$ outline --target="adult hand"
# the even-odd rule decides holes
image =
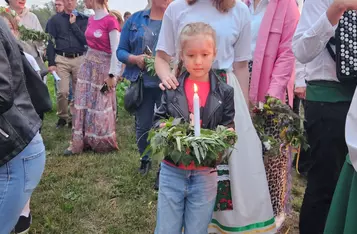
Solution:
[[[174,74],[170,73],[167,74],[167,75],[160,77],[160,78],[162,82],[159,86],[162,90],[169,89],[173,89],[175,90],[179,85],[177,79]]]
[[[72,12],[70,15],[70,19],[69,20],[70,24],[72,24],[76,22],[76,14],[75,16]]]
[[[306,97],[306,87],[296,87],[294,91],[295,95],[297,96],[301,99],[305,99]]]
[[[109,77],[105,80],[105,82],[107,85],[109,90],[114,89],[115,89],[116,83],[116,79],[114,76],[113,78]]]
[[[148,55],[142,54],[140,55],[136,55],[135,58],[135,64],[142,70],[144,70],[146,65],[145,62],[145,58],[149,57]]]
[[[48,70],[50,73],[55,72],[57,71],[57,67],[55,66],[50,66],[49,65]]]

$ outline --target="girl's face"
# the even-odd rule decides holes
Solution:
[[[184,44],[182,49],[181,58],[183,62],[185,67],[191,76],[198,78],[204,78],[208,74],[216,55],[215,43],[212,37],[208,35],[198,35],[196,36],[192,36],[187,39]]]
[[[23,10],[25,8],[26,0],[9,0],[9,4],[12,9],[17,10]]]

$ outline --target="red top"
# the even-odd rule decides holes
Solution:
[[[198,88],[198,94],[200,101],[201,111],[204,106],[205,106],[208,95],[210,91],[210,83],[209,81],[205,82],[201,82],[192,80],[188,77],[185,81],[184,87],[185,93],[187,99],[189,112],[192,113],[194,108],[193,105],[194,88],[194,84],[196,84]],[[187,167],[182,164],[177,167],[184,170],[194,170],[207,169],[207,167],[196,167],[193,161],[188,167],[187,165]],[[164,162],[167,163],[171,165],[172,166],[176,166],[171,163],[166,161]],[[201,124],[202,122],[202,110],[200,115],[201,119]]]
[[[118,30],[119,32],[121,31],[119,23],[117,19],[113,16],[109,14],[103,18],[98,20],[94,20],[93,16],[88,19],[88,25],[85,34],[88,46],[93,49],[106,52],[106,53],[111,54],[112,54],[110,42],[109,33],[114,30]]]

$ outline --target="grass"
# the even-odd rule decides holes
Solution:
[[[140,158],[135,143],[135,132],[133,124],[133,118],[124,111],[119,111],[119,119],[117,127],[117,137],[120,150],[114,153],[104,154],[85,153],[79,156],[67,157],[61,155],[69,144],[70,136],[70,129],[55,130],[55,124],[57,120],[56,114],[54,111],[46,115],[42,133],[45,142],[47,153],[46,169],[40,184],[34,193],[31,202],[31,208],[34,219],[30,233],[60,234],[89,234],[93,233],[120,234],[140,234],[153,233],[155,225],[157,194],[152,188],[156,171],[155,167],[146,178],[141,176],[137,173]],[[301,196],[303,192],[303,183],[295,177],[295,185],[293,189],[293,208],[297,213],[301,204]],[[49,78],[48,83],[50,93],[54,95],[53,86],[53,79]],[[296,215],[289,221],[289,225],[296,226]],[[55,104],[53,109],[57,110]],[[291,230],[295,230],[294,226]]]

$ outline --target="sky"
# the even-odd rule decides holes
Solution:
[[[109,0],[109,8],[115,10],[119,10],[123,15],[125,11],[135,12],[139,10],[141,10],[146,7],[147,3],[147,0]],[[39,5],[43,4],[51,0],[27,0],[27,6],[29,7],[34,4]]]

